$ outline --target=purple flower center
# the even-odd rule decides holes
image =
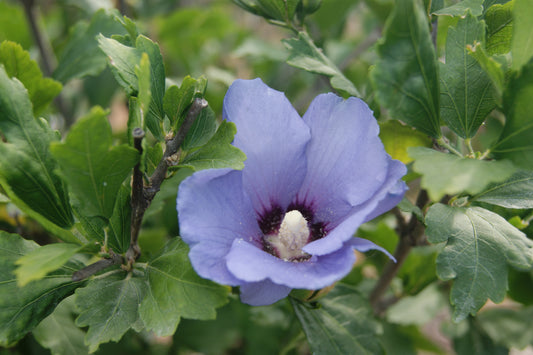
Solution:
[[[263,234],[262,239],[263,250],[283,260],[293,262],[300,262],[308,260],[311,256],[303,251],[302,248],[309,243],[326,236],[325,224],[322,222],[313,222],[313,213],[311,209],[301,205],[291,204],[285,213],[278,205],[265,213],[258,220],[259,226]]]

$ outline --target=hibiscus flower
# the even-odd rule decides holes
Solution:
[[[233,144],[247,155],[244,170],[215,169],[196,172],[180,184],[177,205],[182,239],[190,246],[189,257],[194,268],[200,276],[222,284],[240,287],[241,301],[253,305],[267,305],[286,297],[292,289],[320,289],[338,281],[350,272],[355,261],[354,249],[364,252],[373,249],[384,250],[368,240],[353,236],[360,225],[391,209],[402,199],[407,186],[400,178],[407,172],[404,164],[390,158],[378,136],[379,127],[369,107],[359,98],[343,99],[331,93],[316,96],[303,117],[298,114],[283,93],[269,88],[260,79],[235,81],[228,90],[223,103],[223,118],[236,124],[237,130]]]

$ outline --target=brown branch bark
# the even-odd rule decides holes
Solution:
[[[398,220],[399,238],[399,242],[394,253],[395,261],[389,261],[382,273],[378,281],[374,287],[370,295],[370,303],[376,313],[381,313],[386,307],[388,303],[383,301],[383,297],[393,279],[397,274],[413,247],[421,244],[424,237],[425,226],[420,222],[413,213],[407,224],[397,209],[395,213]],[[428,199],[426,190],[421,190],[417,199],[416,205],[421,208],[427,203]]]

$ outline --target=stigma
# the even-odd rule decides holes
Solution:
[[[311,256],[301,249],[310,241],[310,230],[308,226],[308,222],[299,210],[291,210],[285,214],[280,226],[277,234],[272,234],[265,237],[265,240],[271,253],[281,259],[294,262],[302,261],[307,259]]]

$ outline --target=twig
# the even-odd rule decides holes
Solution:
[[[140,254],[140,250],[138,244],[138,237],[144,213],[148,206],[143,194],[144,187],[143,182],[143,174],[140,168],[141,163],[140,162],[134,166],[132,181],[132,189],[131,206],[132,208],[131,223],[130,247],[125,255],[129,263],[134,261]],[[134,147],[138,152],[141,157],[143,152],[142,145],[142,141],[146,133],[140,128],[135,128],[132,132]]]
[[[122,257],[118,254],[116,254],[110,251],[110,257],[102,259],[79,270],[73,273],[72,278],[73,281],[80,281],[85,279],[92,275],[96,274],[96,273],[114,265],[120,265],[123,261]]]
[[[45,38],[40,30],[37,20],[36,10],[34,4],[34,0],[21,0],[26,17],[29,23],[32,35],[40,53],[43,70],[46,76],[50,77],[56,64],[56,61],[52,50],[49,43]],[[60,92],[54,100],[57,107],[63,117],[66,128],[72,124],[72,118]]]
[[[149,186],[143,186],[143,176],[138,165],[134,169],[132,188],[132,214],[130,247],[126,253],[127,267],[130,268],[133,263],[140,256],[140,249],[138,245],[138,238],[144,214],[154,198],[166,176],[168,168],[172,163],[172,157],[176,155],[186,136],[199,114],[208,104],[206,100],[197,98],[193,102],[177,134],[171,139],[167,141],[165,151],[161,160],[149,180]],[[144,136],[142,130],[137,131],[139,134],[136,138],[136,129],[133,133],[135,147],[142,153],[141,141]],[[142,131],[142,136],[139,136]]]
[[[150,179],[150,185],[145,192],[145,198],[148,198],[150,201],[159,190],[161,184],[165,178],[167,170],[170,165],[170,158],[177,153],[187,134],[197,117],[204,108],[208,106],[207,100],[198,98],[194,100],[192,105],[176,136],[167,142],[166,149],[162,159],[159,163]]]
[[[399,229],[400,239],[395,251],[394,256],[397,262],[389,261],[370,295],[370,302],[376,313],[381,313],[385,305],[382,300],[383,296],[413,247],[419,245],[424,235],[424,225],[418,221],[417,217],[413,214],[407,223],[403,220],[403,216],[396,214],[397,218],[400,218],[399,223]],[[427,203],[428,199],[426,190],[421,190],[417,199],[416,205],[421,208]]]

